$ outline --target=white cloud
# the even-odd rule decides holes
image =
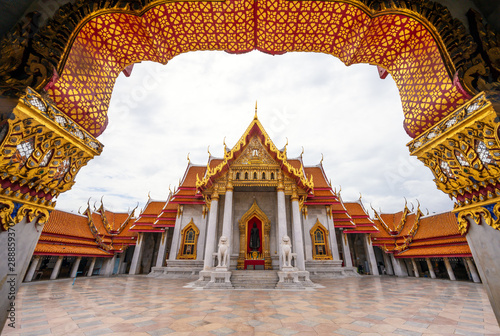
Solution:
[[[99,139],[105,146],[103,154],[92,161],[79,172],[73,189],[59,197],[58,208],[75,211],[92,196],[92,203],[104,196],[104,205],[116,211],[123,211],[138,204],[144,206],[149,191],[154,199],[166,199],[169,185],[176,186],[187,165],[186,156],[189,151],[192,162],[206,165],[208,145],[213,156],[223,156],[222,142],[225,135],[227,145],[231,147],[239,138],[253,118],[255,100],[258,100],[259,118],[279,149],[289,140],[288,157],[298,156],[304,146],[304,160],[307,165],[316,165],[324,154],[324,167],[334,186],[342,185],[343,200],[355,200],[362,192],[364,201],[387,212],[400,210],[404,204],[404,196],[413,201],[418,198],[423,207],[433,212],[449,210],[453,206],[447,196],[435,188],[430,171],[415,158],[411,158],[405,145],[410,139],[403,130],[403,116],[397,88],[391,78],[380,80],[375,67],[367,65],[344,66],[340,61],[328,55],[309,53],[291,53],[280,56],[272,56],[257,52],[240,55],[232,55],[221,52],[197,52],[179,55],[164,66],[147,62],[135,65],[132,76],[127,78],[122,75],[117,79],[109,111],[109,127]]]

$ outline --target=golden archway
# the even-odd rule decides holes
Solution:
[[[189,51],[208,50],[222,50],[232,53],[242,53],[257,50],[276,55],[294,51],[320,52],[335,56],[347,65],[361,63],[378,65],[392,75],[398,87],[405,116],[404,126],[410,136],[415,137],[450,113],[479,90],[472,83],[473,75],[467,71],[473,64],[474,51],[469,51],[471,38],[445,7],[426,0],[414,7],[406,2],[388,2],[363,0],[301,1],[275,0],[192,1],[149,0],[132,4],[125,3],[102,2],[98,4],[81,2],[63,7],[34,38],[37,47],[24,66],[28,74],[22,78],[13,80],[17,69],[8,69],[11,87],[0,91],[10,95],[21,92],[29,85],[38,91],[45,89],[58,108],[94,136],[100,135],[107,126],[107,111],[115,80],[123,69],[130,73],[129,66],[137,62],[152,61],[165,64],[175,56]],[[12,49],[20,55],[22,47],[16,43]]]
[[[248,251],[248,226],[253,218],[257,218],[262,224],[263,229],[261,234],[262,236],[262,254],[257,257],[264,261],[264,270],[272,269],[272,263],[270,253],[270,221],[254,200],[254,202],[250,208],[242,217],[239,221],[240,243],[240,249],[237,266],[237,269],[245,269],[245,261],[256,257],[255,256],[250,256],[250,251]]]
[[[198,238],[200,231],[194,223],[192,218],[191,220],[181,231],[181,243],[178,254],[177,259],[196,259],[197,255],[197,244]]]

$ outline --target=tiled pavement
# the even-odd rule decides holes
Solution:
[[[481,284],[417,278],[366,277],[316,281],[325,287],[306,291],[262,290],[196,290],[183,287],[186,281],[149,278],[141,276],[107,278],[78,278],[74,286],[70,280],[26,284],[21,287],[17,300],[18,312],[15,330],[6,326],[2,335],[139,335],[263,335],[429,335],[500,335],[500,331],[485,292]]]

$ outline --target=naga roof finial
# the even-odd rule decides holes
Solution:
[[[212,156],[209,149],[210,149],[210,144],[207,149],[207,151],[210,157],[211,156]]]
[[[304,153],[304,148],[302,145],[302,151],[300,155],[301,159]]]
[[[190,152],[188,152],[187,156],[188,164],[190,164]]]
[[[321,159],[320,164],[321,166],[324,159],[323,153],[321,153]]]

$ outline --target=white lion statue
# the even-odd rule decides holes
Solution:
[[[282,267],[291,267],[292,251],[292,246],[290,240],[290,238],[286,235],[282,237],[281,248]]]
[[[227,237],[223,236],[221,236],[219,242],[217,256],[218,260],[218,264],[217,267],[228,267],[229,265],[229,256],[230,254],[229,249],[229,245],[227,239]]]

